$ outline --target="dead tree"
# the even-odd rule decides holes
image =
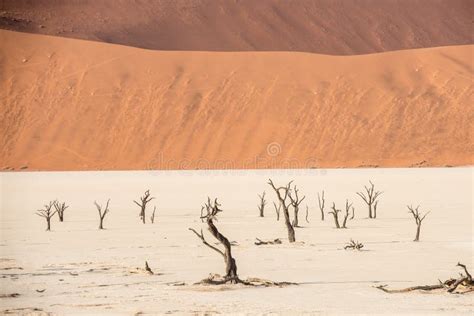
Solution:
[[[153,224],[154,222],[155,216],[156,206],[154,206],[153,212],[150,218],[151,223]]]
[[[57,202],[59,201],[54,201],[54,206],[56,210],[57,214],[58,212],[59,221],[62,222],[64,221],[64,214],[65,210],[70,206],[67,206],[65,202],[61,203]]]
[[[355,209],[356,208],[352,207],[352,215],[350,219],[352,219],[350,220],[354,219],[355,215]]]
[[[55,202],[56,201],[50,201],[49,204],[45,204],[43,209],[38,210],[36,211],[36,215],[45,218],[47,225],[46,231],[50,231],[51,229],[51,219],[55,214],[57,212],[56,210],[54,211],[50,210],[52,209]]]
[[[306,213],[305,220],[308,224],[309,222],[309,218],[308,220],[309,212],[309,208],[307,204],[306,206]]]
[[[417,226],[416,235],[414,240],[415,242],[419,241],[419,239],[421,227],[422,222],[424,219],[430,212],[428,212],[423,215],[419,213],[419,207],[421,206],[416,206],[418,207],[414,208],[411,206],[407,206],[408,210],[409,208],[409,214],[410,212],[413,216],[415,220]]]
[[[103,222],[106,215],[107,214],[109,213],[109,205],[110,199],[108,199],[104,210],[101,205],[99,205],[95,200],[94,203],[98,211],[99,215],[100,222],[99,227],[100,230],[104,229],[103,226]]]
[[[224,246],[224,251],[208,243],[205,239],[202,230],[200,234],[195,230],[193,228],[189,228],[204,244],[218,253],[223,256],[226,266],[225,270],[226,272],[223,283],[240,283],[240,279],[238,278],[236,261],[232,256],[231,248],[231,244],[228,239],[219,232],[213,221],[217,218],[218,213],[224,211],[218,207],[222,206],[217,202],[217,198],[212,203],[209,197],[208,200],[204,207],[207,213],[200,217],[205,220],[207,224],[209,232]]]
[[[301,203],[305,198],[305,196],[304,196],[300,199],[298,195],[298,191],[295,185],[294,188],[294,189],[289,191],[288,196],[290,199],[292,207],[293,205],[294,211],[294,218],[292,223],[293,227],[298,227],[299,225],[298,215],[299,213],[299,206]],[[293,198],[292,192],[294,192],[294,196]]]
[[[145,215],[146,208],[146,204],[155,198],[150,196],[150,192],[148,189],[141,198],[140,196],[141,203],[138,202],[134,200],[133,202],[140,207],[140,211],[139,216],[142,220],[143,224],[145,224],[146,220],[146,213]]]
[[[321,214],[321,220],[324,221],[324,210],[325,204],[324,191],[323,189],[321,196],[320,195],[318,191],[318,201],[319,207]]]
[[[260,199],[260,204],[258,205],[259,213],[260,217],[264,217],[264,209],[266,204],[265,195],[265,190],[262,195],[258,195]]]
[[[289,242],[292,243],[296,241],[295,236],[295,232],[293,226],[291,225],[288,208],[289,208],[291,201],[287,201],[291,187],[291,185],[293,181],[291,181],[284,187],[275,187],[275,186],[271,179],[270,178],[268,183],[274,190],[280,203],[280,207],[282,207],[286,228],[287,226],[288,236]]]
[[[355,241],[352,239],[350,239],[350,242],[346,244],[344,248],[345,250],[349,249],[356,250],[360,251],[364,246],[363,244],[357,241]]]
[[[328,212],[328,213],[333,215],[335,223],[335,225],[337,229],[341,228],[341,227],[339,223],[338,213],[342,211],[338,209],[336,209],[334,201],[333,204],[331,208],[333,210]]]
[[[349,204],[348,200],[346,198],[345,211],[344,217],[343,221],[342,228],[347,228],[347,222],[349,215],[350,208],[352,207],[352,203]]]
[[[377,201],[378,197],[384,192],[379,191],[375,191],[375,187],[373,183],[369,180],[370,186],[371,187],[364,186],[366,192],[356,192],[357,196],[358,194],[368,206],[369,210],[369,218],[376,218],[376,209]],[[374,212],[372,212],[374,203],[375,203],[375,208]]]
[[[466,266],[458,262],[457,266],[462,267],[466,275],[460,273],[460,276],[457,278],[451,278],[443,282],[440,279],[438,284],[431,285],[417,286],[401,289],[396,290],[386,289],[387,285],[380,285],[375,287],[387,293],[403,293],[420,290],[424,291],[443,290],[449,293],[453,293],[460,294],[468,293],[474,291],[474,283],[471,275],[468,271]]]
[[[279,221],[280,217],[280,213],[281,205],[280,203],[277,208],[277,205],[274,201],[273,203],[277,217],[277,221]]]

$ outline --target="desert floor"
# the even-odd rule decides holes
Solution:
[[[1,197],[1,237],[0,252],[1,286],[0,311],[41,311],[65,314],[123,313],[214,314],[243,313],[310,314],[469,314],[474,308],[472,295],[415,292],[400,294],[387,294],[373,287],[383,283],[393,288],[430,284],[456,276],[461,272],[455,265],[459,261],[465,263],[473,273],[472,212],[472,168],[418,169],[378,169],[274,170],[166,172],[50,172],[0,173]],[[221,232],[237,245],[232,248],[241,278],[253,277],[301,283],[295,286],[264,288],[247,288],[240,286],[198,286],[192,284],[214,273],[223,273],[224,265],[222,258],[201,243],[187,228],[204,229],[208,241],[215,242],[199,219],[200,209],[207,196],[218,198],[224,210],[216,224]],[[272,202],[277,199],[266,183],[269,177],[281,185],[292,179],[307,198],[302,205],[300,220],[303,227],[296,229],[296,244],[288,244],[283,220],[277,221]],[[336,229],[330,214],[321,222],[317,202],[317,192],[324,189],[326,193],[326,212],[334,200],[338,208],[342,208],[346,198],[354,202],[357,217],[348,223],[348,229]],[[54,218],[51,232],[45,232],[45,221],[34,214],[44,203],[54,199],[64,200],[70,205],[63,224]],[[356,194],[371,179],[383,193],[380,200],[377,219],[367,219],[367,208]],[[156,223],[142,224],[138,217],[138,207],[133,203],[148,188],[156,198],[148,205],[157,206]],[[416,224],[406,208],[407,204],[421,205],[422,211],[431,211],[423,223],[420,243],[413,242]],[[92,202],[104,203],[111,197],[110,211],[105,220],[105,230],[98,231],[98,214]],[[265,190],[268,202],[265,218],[258,218],[258,194]],[[282,245],[254,246],[255,237],[262,239],[282,238]],[[352,238],[365,244],[364,251],[349,251],[342,248]],[[140,272],[146,260],[156,274],[150,275]],[[309,224],[304,221],[306,202],[309,207]],[[17,292],[17,297],[4,297]]]

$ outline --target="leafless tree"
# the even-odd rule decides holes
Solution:
[[[304,195],[301,199],[298,195],[298,190],[295,185],[294,188],[294,189],[289,191],[288,196],[290,199],[292,207],[293,205],[294,211],[294,217],[293,224],[292,222],[293,227],[298,227],[299,225],[298,215],[299,213],[299,206],[305,198],[305,196]],[[294,195],[293,197],[293,193],[294,191]]]
[[[336,208],[334,201],[333,204],[331,208],[333,210],[328,212],[328,213],[333,215],[335,223],[335,225],[337,229],[341,228],[339,222],[338,213],[342,211]]]
[[[308,220],[309,212],[309,208],[307,204],[306,206],[306,214],[305,219],[308,224],[309,222],[309,218]]]
[[[43,208],[44,209],[41,209],[36,211],[36,215],[45,218],[47,225],[46,231],[50,231],[51,229],[51,219],[55,214],[58,211],[52,211],[53,206],[55,202],[56,201],[50,201],[49,204],[45,204]]]
[[[99,227],[100,230],[104,229],[103,226],[103,222],[105,217],[109,212],[109,205],[110,199],[108,199],[106,205],[104,209],[103,209],[101,205],[99,205],[95,200],[94,203],[98,211],[99,215],[100,222]]]
[[[274,184],[270,178],[268,183],[274,190],[277,196],[283,211],[284,218],[288,233],[288,238],[290,243],[295,242],[295,232],[293,227],[291,224],[289,216],[289,211],[288,209],[292,202],[287,200],[291,189],[291,185],[293,181],[291,181],[284,187],[279,187],[277,188]]]
[[[349,215],[350,208],[352,207],[352,203],[349,203],[347,199],[346,198],[345,211],[344,217],[343,221],[342,228],[347,228],[347,222]]]
[[[155,198],[150,196],[150,192],[148,189],[141,198],[140,196],[141,203],[138,202],[134,200],[133,202],[140,207],[140,211],[139,215],[143,222],[144,225],[146,221],[146,213],[145,215],[146,208],[146,204]]]
[[[277,217],[277,221],[279,221],[280,216],[281,204],[279,203],[277,207],[277,205],[274,201],[273,203]]]
[[[415,207],[417,208],[413,208],[413,206],[407,206],[408,210],[409,208],[409,214],[410,212],[413,216],[415,220],[417,226],[416,235],[414,240],[415,242],[419,241],[419,239],[421,227],[422,222],[426,216],[431,212],[429,211],[423,215],[419,212],[419,208],[420,206]]]
[[[320,195],[318,191],[318,201],[319,207],[321,214],[321,220],[324,221],[324,210],[325,204],[324,191],[323,189],[321,196]]]
[[[153,224],[155,219],[155,216],[156,206],[154,206],[153,212],[150,218],[151,223]]]
[[[260,217],[264,217],[264,209],[266,204],[265,195],[265,190],[262,195],[258,195],[260,199],[260,204],[258,205],[259,213]]]
[[[380,191],[375,191],[375,187],[373,183],[369,180],[370,186],[371,187],[365,186],[364,187],[366,192],[356,192],[357,196],[358,194],[368,206],[369,210],[369,218],[376,218],[376,210],[377,200],[379,196],[384,192]],[[375,203],[375,208],[374,212],[372,212],[374,203]]]
[[[208,243],[205,239],[202,231],[199,233],[195,230],[193,228],[189,228],[204,244],[224,257],[226,268],[226,273],[224,279],[224,283],[239,283],[240,281],[237,274],[237,267],[235,259],[232,256],[231,248],[231,244],[227,238],[219,232],[213,221],[217,218],[218,213],[224,211],[218,207],[221,207],[216,198],[213,203],[209,197],[208,200],[203,207],[207,213],[200,217],[205,220],[207,224],[209,232],[224,246],[224,251]]]
[[[54,206],[58,215],[60,222],[63,222],[64,220],[64,214],[65,210],[70,206],[67,206],[65,202],[61,203],[57,201],[54,201]]]
[[[352,219],[350,220],[354,219],[355,215],[355,209],[352,205],[352,215],[350,219]]]

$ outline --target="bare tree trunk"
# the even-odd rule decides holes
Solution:
[[[373,183],[369,180],[370,186],[371,187],[365,186],[364,187],[366,192],[356,192],[357,196],[358,194],[368,206],[369,210],[369,218],[376,218],[376,209],[377,201],[378,197],[384,192],[379,191],[375,191],[375,187]],[[374,213],[372,212],[374,202],[375,206]]]
[[[294,209],[294,218],[292,224],[293,227],[298,227],[299,225],[299,221],[298,217],[299,211],[299,206],[296,206]]]
[[[138,206],[140,207],[140,212],[139,216],[142,220],[143,224],[147,223],[146,222],[146,207],[147,203],[154,199],[154,197],[151,197],[150,192],[148,189],[141,198],[140,196],[141,203],[138,202],[134,200],[133,202]]]
[[[295,236],[295,232],[293,227],[290,222],[289,217],[288,210],[283,209],[285,210],[283,210],[285,217],[285,224],[287,228],[289,241],[291,243],[296,241]]]
[[[280,217],[280,216],[281,202],[277,208],[277,206],[275,202],[273,202],[273,203],[277,217],[277,221],[279,221]]]
[[[289,192],[291,188],[291,185],[292,181],[289,182],[286,187],[278,187],[280,188],[275,187],[271,179],[270,179],[268,183],[274,190],[275,191],[280,202],[280,204],[283,210],[284,220],[285,218],[285,224],[287,229],[289,242],[292,243],[296,241],[295,236],[295,232],[290,220],[288,208],[289,206],[286,201],[289,195]],[[284,194],[282,197],[281,191],[283,190]]]
[[[260,204],[258,206],[259,211],[259,215],[260,217],[264,217],[264,209],[266,204],[265,195],[265,193],[266,195],[265,190],[262,195],[259,195],[260,200]]]
[[[238,278],[236,262],[232,255],[231,248],[231,244],[227,238],[219,232],[216,226],[214,225],[213,220],[219,212],[223,211],[219,209],[220,203],[219,205],[216,198],[213,205],[211,201],[208,197],[208,201],[205,205],[206,211],[207,209],[207,214],[200,217],[205,218],[208,228],[209,232],[224,246],[224,251],[222,251],[216,247],[208,243],[207,243],[201,230],[201,234],[197,233],[194,229],[190,228],[203,242],[207,246],[214,250],[223,256],[226,265],[225,272],[226,270],[225,280],[226,282],[235,283],[241,283],[240,279]]]
[[[102,206],[100,205],[95,201],[94,202],[95,205],[98,211],[100,223],[99,221],[99,230],[105,229],[103,227],[103,222],[105,217],[109,212],[109,205],[110,199],[107,200],[106,206],[104,210],[102,210]]]
[[[417,241],[415,242],[419,241],[421,227],[421,223],[419,224],[417,224],[417,226],[416,235],[414,241]]]
[[[345,209],[345,213],[343,222],[342,227],[343,228],[347,228],[347,221],[349,216],[349,212],[352,205],[352,203],[349,204],[348,200],[346,200]]]
[[[418,205],[415,209],[411,206],[407,206],[408,210],[409,208],[409,214],[410,212],[413,216],[415,220],[417,226],[416,235],[414,241],[414,242],[418,242],[419,240],[420,235],[421,227],[422,222],[425,218],[430,212],[425,213],[422,217],[422,215],[419,211],[419,207]]]
[[[325,204],[324,191],[323,189],[321,196],[320,195],[318,191],[318,203],[321,214],[321,220],[324,221],[324,210]]]
[[[226,267],[226,273],[225,278],[230,280],[234,280],[238,278],[237,273],[237,268],[235,260],[232,256],[231,249],[231,245],[227,238],[221,234],[213,223],[212,218],[210,218],[206,221],[209,227],[209,230],[213,236],[223,244],[224,248],[224,256]]]
[[[294,219],[292,224],[294,228],[299,226],[299,217],[298,219],[299,211],[299,206],[305,198],[305,196],[303,196],[300,200],[300,197],[298,195],[298,190],[295,185],[293,190],[294,194],[294,198],[293,195],[293,194],[291,190],[288,191],[288,196],[290,199],[292,207],[293,205],[294,211]]]
[[[45,204],[43,209],[36,211],[36,215],[45,218],[45,219],[47,223],[47,227],[46,231],[50,231],[51,229],[51,219],[55,214],[57,211],[58,210],[53,211],[51,210],[54,205],[55,205],[56,201],[50,201],[49,204]]]
[[[335,223],[335,225],[337,229],[341,228],[339,223],[338,212],[340,212],[340,210],[336,209],[335,204],[334,202],[332,206],[332,211],[328,212],[333,215]]]

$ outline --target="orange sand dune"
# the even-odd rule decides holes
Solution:
[[[245,168],[396,166],[435,166],[472,164],[473,151],[472,124],[473,118],[472,46],[443,47],[367,55],[338,57],[304,53],[266,52],[176,52],[152,51],[101,43],[0,30],[1,53],[0,100],[0,167],[46,170]]]
[[[79,1],[63,0],[0,0],[0,27],[11,30],[46,34],[107,42],[145,48],[164,50],[221,51],[298,51],[338,55],[362,54],[395,50],[454,45],[473,44],[472,30],[473,0],[272,0],[83,0]]]

